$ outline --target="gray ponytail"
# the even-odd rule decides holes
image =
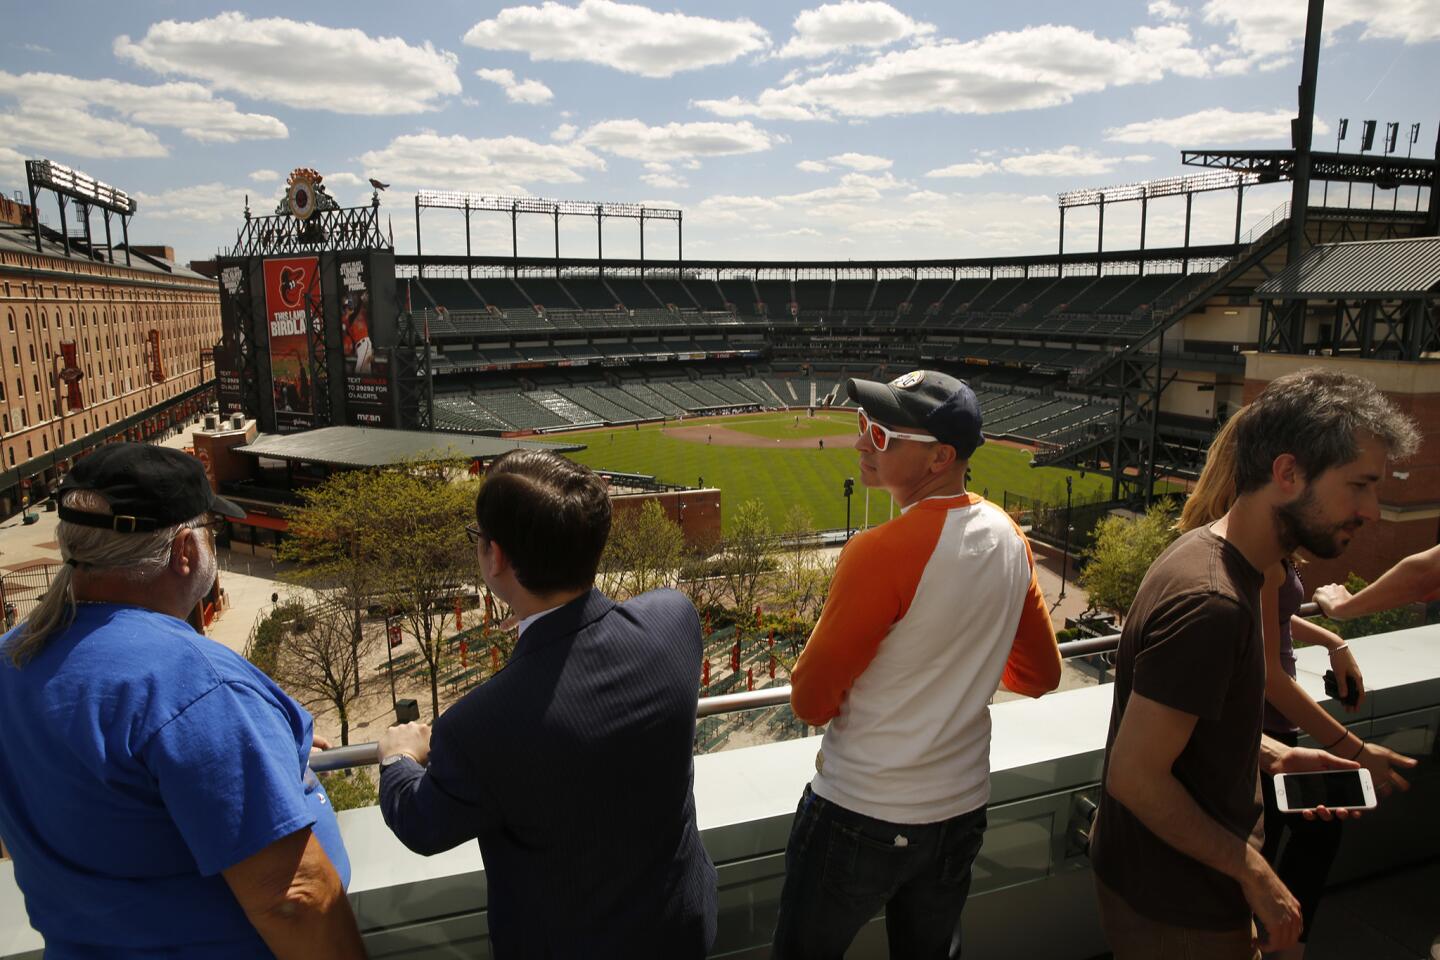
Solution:
[[[62,521],[58,524],[56,536],[63,563],[35,608],[6,644],[5,653],[16,667],[22,667],[41,651],[54,635],[68,628],[77,613],[73,579],[78,567],[139,584],[155,579],[168,565],[172,541],[180,529],[200,525],[203,516],[144,534],[126,534]],[[89,490],[77,490],[65,494],[64,505],[99,514],[111,514],[109,504],[99,495]]]

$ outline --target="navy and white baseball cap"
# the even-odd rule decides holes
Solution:
[[[882,424],[896,428],[916,428],[931,434],[955,448],[960,459],[968,459],[985,440],[982,431],[982,416],[977,398],[966,382],[942,372],[931,370],[914,370],[886,383],[851,378],[846,383],[846,394],[872,418]]]

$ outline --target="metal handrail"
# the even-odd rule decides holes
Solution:
[[[785,685],[757,690],[700,698],[697,705],[697,718],[701,718],[743,711],[784,705],[790,702],[791,686]],[[342,769],[379,763],[378,742],[369,742],[328,749],[311,757],[310,768],[316,772],[329,772]],[[1121,635],[1117,633],[1100,637],[1066,642],[1058,644],[1062,660],[1112,652],[1117,648]],[[1316,603],[1305,603],[1296,614],[1303,617],[1318,616],[1321,612]]]

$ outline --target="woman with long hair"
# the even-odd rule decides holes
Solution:
[[[1302,730],[1318,745],[1336,755],[1357,761],[1370,770],[1377,791],[1387,795],[1394,787],[1409,788],[1392,766],[1393,752],[1356,736],[1319,705],[1296,680],[1295,643],[1325,647],[1342,696],[1354,688],[1359,698],[1345,709],[1355,713],[1365,697],[1362,674],[1348,645],[1340,636],[1296,615],[1306,593],[1294,558],[1287,559],[1266,572],[1261,595],[1261,614],[1266,663],[1266,698],[1263,733],[1294,747]],[[1304,927],[1298,945],[1276,956],[1289,960],[1304,957],[1304,946],[1340,840],[1341,821],[1311,820],[1278,811],[1272,779],[1262,776],[1265,842],[1263,852],[1281,880],[1301,904]],[[1198,482],[1186,502],[1177,525],[1182,532],[1215,522],[1228,511],[1235,498],[1236,430],[1245,414],[1244,407],[1226,422],[1212,442]]]

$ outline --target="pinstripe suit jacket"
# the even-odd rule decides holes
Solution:
[[[696,827],[692,754],[702,646],[698,617],[688,600],[674,591],[654,591],[618,605],[595,589],[529,625],[506,668],[444,712],[434,726],[428,770],[406,759],[383,769],[380,800],[385,821],[408,848],[429,855],[478,837],[486,872],[490,935],[496,960],[515,958],[663,958],[669,960],[703,957],[715,935],[716,875]]]

